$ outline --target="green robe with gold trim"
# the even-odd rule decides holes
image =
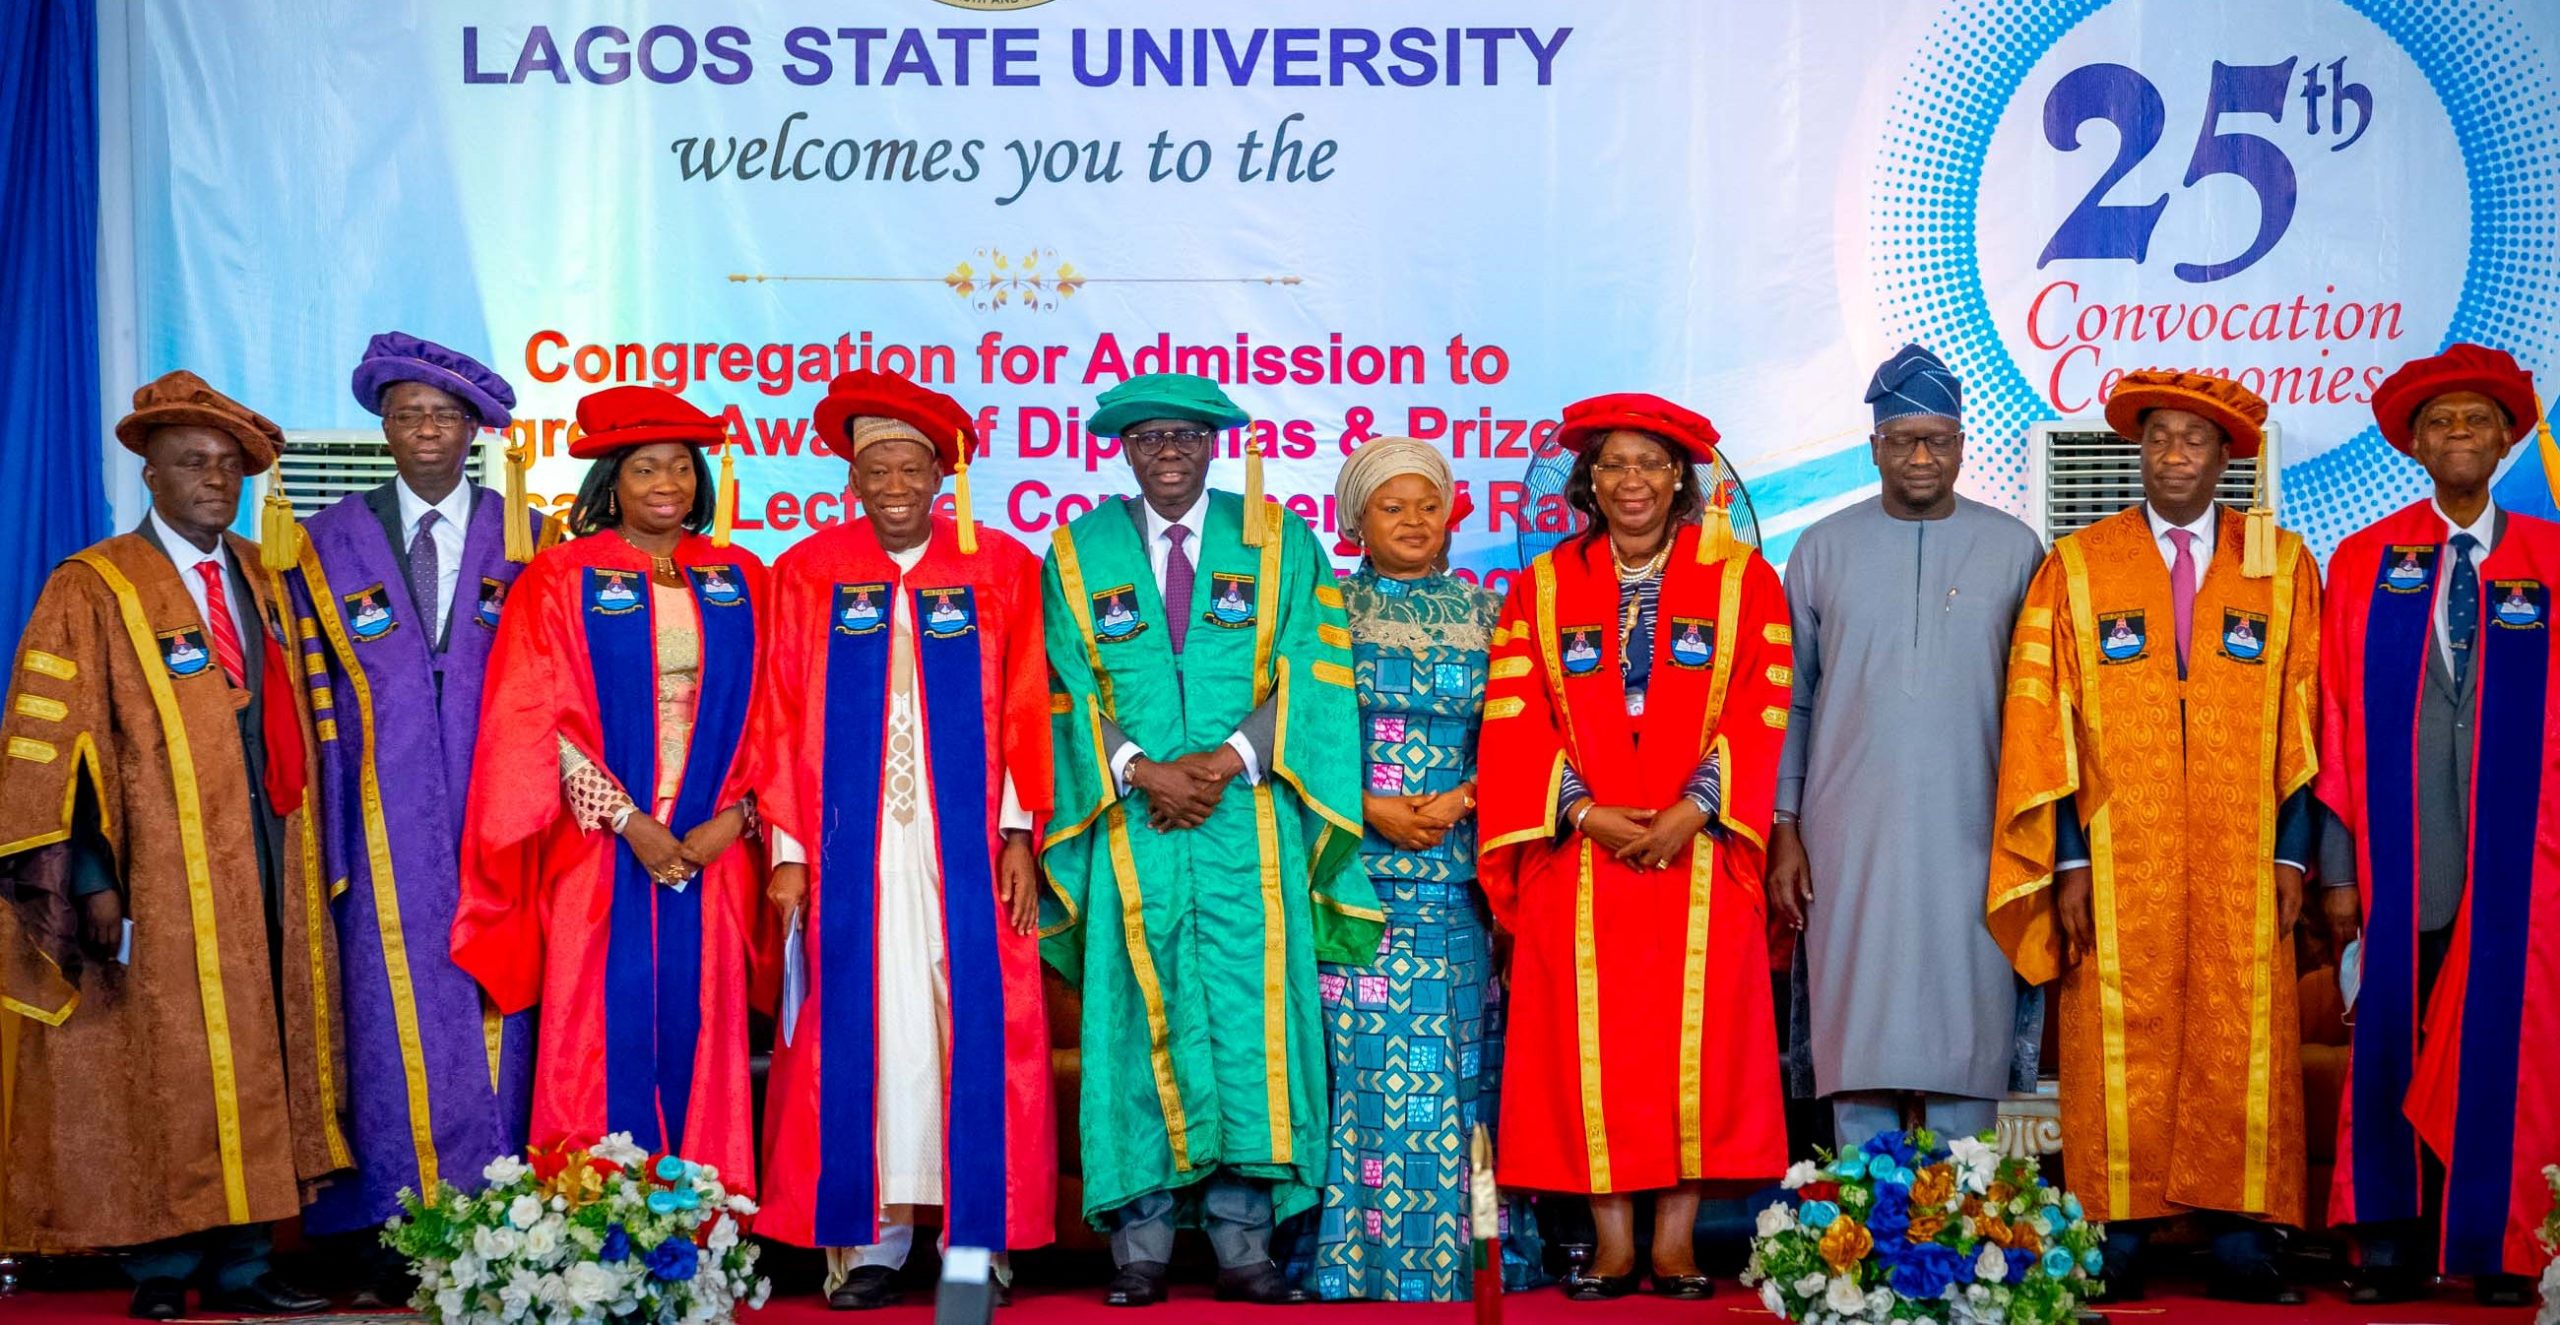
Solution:
[[[1317,539],[1300,520],[1271,504],[1265,545],[1244,544],[1240,497],[1211,492],[1197,550],[1196,588],[1182,656],[1174,655],[1136,501],[1110,501],[1058,532],[1043,572],[1055,746],[1056,806],[1043,860],[1051,891],[1043,900],[1043,955],[1082,989],[1081,1141],[1084,1214],[1095,1220],[1146,1193],[1185,1187],[1220,1169],[1272,1182],[1275,1217],[1312,1205],[1320,1188],[1329,1120],[1316,961],[1364,962],[1374,957],[1384,922],[1360,858],[1357,710],[1344,601]],[[1158,761],[1216,748],[1251,720],[1268,720],[1269,757],[1259,786],[1237,777],[1210,818],[1196,829],[1162,834],[1150,828],[1143,792],[1122,799],[1109,769],[1112,728]]]

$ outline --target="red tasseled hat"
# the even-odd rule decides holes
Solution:
[[[1697,464],[1713,463],[1720,434],[1706,416],[1649,393],[1612,393],[1568,404],[1553,439],[1565,450],[1579,452],[1609,432],[1623,429],[1648,433],[1682,448]]]
[[[2385,378],[2372,397],[2373,410],[2382,435],[2396,450],[2411,452],[2414,418],[2433,398],[2467,390],[2484,394],[2506,409],[2519,436],[2531,430],[2541,415],[2531,378],[2508,352],[2468,343],[2455,343],[2437,355],[2412,361]]]
[[[690,443],[707,449],[719,447],[726,435],[721,422],[671,391],[647,385],[620,385],[594,392],[580,399],[575,410],[581,435],[568,446],[572,458],[596,459],[628,447],[660,442]]]
[[[958,469],[964,437],[974,445],[973,420],[954,398],[894,375],[865,370],[848,372],[835,378],[813,414],[816,427],[828,445],[850,461],[864,440],[853,436],[856,420],[867,417],[884,418],[910,426],[926,440],[946,474]]]

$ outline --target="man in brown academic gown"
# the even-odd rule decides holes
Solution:
[[[287,663],[298,651],[257,545],[230,534],[245,479],[270,467],[284,440],[275,425],[182,370],[140,388],[116,436],[142,457],[153,509],[139,527],[80,552],[52,571],[20,643],[0,733],[0,1007],[25,1017],[14,1067],[0,1244],[48,1249],[123,1248],[136,1317],[164,1320],[184,1313],[186,1280],[200,1280],[207,1309],[271,1315],[325,1307],[271,1273],[266,1223],[296,1215],[312,1182],[350,1161],[337,1125],[336,964],[316,822],[306,793],[317,736]]]

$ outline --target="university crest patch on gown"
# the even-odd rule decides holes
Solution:
[[[1571,675],[1581,675],[1596,671],[1600,664],[1602,655],[1599,645],[1600,632],[1598,627],[1590,626],[1566,627],[1559,632],[1562,646],[1559,657],[1562,670]]]
[[[1218,572],[1211,575],[1211,599],[1203,620],[1209,624],[1230,628],[1242,628],[1254,624],[1254,577],[1247,574]]]
[[[376,640],[389,634],[399,624],[387,605],[384,584],[376,583],[364,589],[343,596],[344,608],[350,634],[358,641]]]
[[[2432,545],[2392,545],[2384,559],[2379,586],[2387,592],[2404,593],[2422,592],[2428,587],[2439,549]]]
[[[921,602],[920,619],[924,634],[935,639],[956,638],[970,633],[977,625],[973,597],[967,586],[923,588],[918,591]]]
[[[2102,663],[2123,663],[2138,659],[2143,655],[2147,642],[2144,613],[2140,611],[2098,613],[2097,622]]]
[[[1089,595],[1095,634],[1100,642],[1121,642],[1135,637],[1144,631],[1146,623],[1134,610],[1135,584],[1131,583],[1102,590]]]
[[[2258,663],[2262,661],[2267,639],[2268,622],[2266,614],[2226,608],[2221,636],[2221,651],[2232,660],[2247,663]]]
[[[588,611],[602,615],[619,615],[638,610],[643,600],[638,588],[640,572],[606,567],[593,567],[588,570],[586,602]]]
[[[837,632],[849,635],[864,635],[886,627],[888,619],[884,606],[888,585],[884,582],[870,583],[840,583],[836,585],[831,615],[832,626]]]
[[[164,664],[172,675],[182,677],[193,676],[203,671],[210,665],[212,658],[206,646],[202,628],[192,626],[161,633],[159,637]]]
[[[482,577],[479,590],[474,620],[483,627],[494,630],[499,624],[507,589],[505,584],[494,578]]]
[[[712,565],[693,568],[690,572],[696,584],[702,601],[715,606],[737,606],[746,600],[734,566]]]
[[[1669,660],[1673,665],[1694,670],[1709,667],[1715,654],[1714,623],[1697,618],[1674,617],[1670,619],[1671,640],[1669,647]]]
[[[2494,625],[2509,629],[2541,629],[2547,620],[2548,590],[2541,582],[2532,580],[2497,580],[2490,582],[2488,619]]]

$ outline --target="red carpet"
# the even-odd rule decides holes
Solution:
[[[1266,1325],[1359,1325],[1412,1321],[1459,1325],[1472,1319],[1469,1305],[1327,1305],[1288,1309],[1247,1307],[1213,1302],[1205,1286],[1180,1288],[1171,1304],[1143,1311],[1106,1309],[1095,1290],[1027,1292],[996,1316],[999,1325],[1184,1325],[1210,1321],[1262,1322]],[[2531,1310],[2489,1310],[2474,1305],[2463,1289],[2449,1289],[2430,1302],[2378,1308],[2353,1307],[2334,1294],[2317,1292],[2302,1308],[2245,1307],[2199,1299],[2159,1298],[2111,1310],[2113,1325],[2360,1325],[2526,1325]],[[1724,1325],[1772,1319],[1756,1302],[1725,1280],[1716,1299],[1703,1303],[1676,1303],[1641,1297],[1594,1304],[1568,1302],[1552,1289],[1506,1299],[1506,1325]],[[22,1294],[0,1300],[0,1321],[12,1325],[106,1325],[124,1320],[125,1294],[93,1291]],[[767,1309],[744,1318],[752,1325],[920,1325],[931,1320],[931,1306],[924,1299],[866,1315],[831,1313],[814,1295],[775,1300]],[[304,1324],[377,1320],[381,1317],[305,1317]]]

